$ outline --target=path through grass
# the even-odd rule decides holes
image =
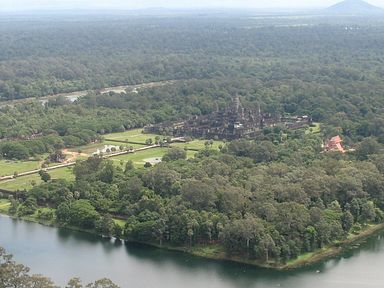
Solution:
[[[34,175],[25,176],[10,180],[7,180],[0,182],[0,188],[11,191],[22,190],[26,189],[27,190],[32,188],[34,183],[37,185],[43,182],[38,174],[34,174]],[[72,168],[60,168],[62,169],[52,170],[48,172],[51,175],[52,179],[60,179],[73,180],[74,176],[72,172]]]

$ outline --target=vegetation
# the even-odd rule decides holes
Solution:
[[[0,188],[3,189],[10,191],[24,190],[28,190],[42,182],[41,176],[37,174],[27,176],[23,177],[18,177],[14,179],[6,180],[0,182]],[[59,169],[53,170],[49,172],[49,176],[50,175],[52,179],[65,179],[69,180],[74,179],[74,176],[71,168],[61,168]]]
[[[277,145],[265,140],[261,142],[242,140],[230,142],[219,151],[207,148],[199,152],[194,159],[185,160],[185,151],[176,148],[170,149],[166,155],[167,161],[146,169],[136,169],[131,164],[126,168],[114,165],[110,161],[95,157],[78,163],[74,169],[75,181],[49,181],[31,189],[26,200],[15,210],[18,215],[35,214],[37,204],[54,206],[58,223],[86,229],[94,229],[108,236],[114,235],[129,240],[178,247],[202,247],[217,244],[230,257],[256,260],[260,263],[285,263],[304,253],[312,252],[349,237],[350,233],[357,233],[370,223],[381,223],[384,219],[383,170],[381,166],[382,150],[373,150],[361,157],[359,149],[354,153],[347,155],[321,154],[321,140],[318,135],[306,134],[304,130],[300,135]],[[109,215],[115,215],[127,220],[122,232]]]
[[[322,19],[307,19],[309,25],[298,25],[297,19],[205,18],[141,18],[122,19],[118,17],[112,21],[87,20],[76,22],[58,20],[48,27],[44,19],[31,19],[35,25],[26,22],[2,23],[0,45],[0,97],[4,103],[0,110],[0,157],[6,160],[37,158],[44,154],[55,159],[61,149],[71,148],[75,151],[99,147],[103,138],[120,146],[160,144],[166,146],[164,138],[173,137],[166,131],[161,135],[142,135],[137,129],[147,124],[171,121],[202,115],[227,107],[235,95],[240,95],[243,105],[274,115],[310,115],[316,124],[306,130],[293,130],[281,125],[261,131],[258,137],[229,142],[212,139],[191,139],[190,143],[181,143],[117,157],[110,161],[95,156],[75,165],[74,178],[56,177],[53,171],[28,181],[18,179],[1,182],[1,188],[29,189],[28,193],[11,199],[9,212],[17,216],[32,217],[41,209],[42,218],[50,217],[60,225],[96,231],[101,234],[170,247],[194,249],[202,255],[223,252],[230,258],[267,264],[286,263],[347,239],[373,224],[383,223],[384,217],[384,158],[383,154],[384,134],[383,59],[384,27],[381,21],[373,19],[366,22],[355,19],[355,29],[345,29],[351,19],[331,20],[328,25],[321,24]],[[96,90],[106,86],[157,81],[178,78],[170,85],[133,91],[103,94]],[[72,103],[62,96],[52,98],[43,105],[39,101],[15,102],[11,100],[86,89],[97,89]],[[340,134],[346,146],[354,148],[348,153],[323,153],[322,145],[325,140]],[[126,223],[123,229],[113,218],[120,218]],[[164,161],[158,165],[153,161],[162,157]]]
[[[4,199],[0,199],[0,213],[5,213],[6,215],[7,211],[8,213],[9,207],[11,204],[9,200]]]
[[[18,173],[34,170],[39,169],[41,168],[40,163],[39,161],[20,161],[4,160],[0,160],[0,176],[4,176],[13,175],[15,172]]]
[[[166,153],[168,150],[168,148],[155,148],[157,149],[153,149],[145,150],[140,152],[129,154],[119,156],[109,159],[112,161],[116,164],[121,166],[121,163],[127,163],[128,161],[132,161],[135,166],[138,167],[143,167],[144,164],[149,160],[157,159],[161,159]]]
[[[313,25],[294,27],[295,20],[273,20],[218,18],[199,18],[197,22],[182,18],[132,19],[118,19],[112,21],[71,22],[58,20],[46,26],[46,19],[31,19],[35,25],[30,25],[25,22],[2,22],[1,32],[4,37],[0,44],[0,76],[0,97],[7,99],[39,96],[48,94],[106,86],[170,79],[190,79],[155,88],[142,89],[138,92],[100,94],[96,90],[72,104],[63,97],[53,98],[43,106],[40,102],[18,104],[2,107],[0,114],[0,138],[17,141],[0,143],[0,154],[7,159],[22,159],[41,153],[48,153],[64,147],[79,146],[90,143],[106,133],[119,132],[153,123],[184,118],[189,115],[209,114],[218,107],[224,108],[236,94],[240,95],[244,104],[255,108],[260,106],[264,113],[311,115],[315,121],[325,123],[325,136],[332,136],[336,133],[344,134],[346,143],[353,144],[371,135],[383,143],[383,123],[382,70],[381,66],[383,25],[373,19],[368,24],[363,21],[357,23],[360,29],[344,30],[350,19],[345,19],[345,24],[322,25],[316,18],[306,20]],[[100,39],[111,39],[108,44]],[[30,55],[41,55],[34,60]],[[123,135],[123,140],[131,137]]]

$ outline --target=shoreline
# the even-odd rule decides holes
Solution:
[[[287,270],[299,268],[312,265],[333,257],[337,256],[351,249],[355,249],[353,244],[361,244],[365,240],[384,230],[384,223],[371,225],[363,230],[358,234],[352,236],[337,243],[332,244],[322,249],[312,252],[310,257],[304,259],[300,259],[300,257],[281,267],[279,270]],[[305,255],[300,256],[306,256]]]
[[[188,247],[180,247],[169,245],[160,245],[156,243],[151,243],[122,239],[114,237],[110,237],[113,239],[124,242],[149,246],[155,248],[182,253],[197,257],[218,261],[224,261],[249,265],[260,268],[267,269],[271,269],[279,271],[290,270],[296,269],[316,264],[330,258],[335,257],[348,250],[349,249],[354,249],[353,245],[365,240],[384,230],[384,223],[371,225],[356,235],[313,252],[302,254],[296,259],[291,260],[286,263],[280,263],[276,262],[264,263],[257,260],[245,259],[238,256],[228,256],[221,245],[211,245]],[[30,217],[19,217],[11,215],[0,210],[0,216],[4,217],[8,217],[12,219],[25,221],[49,227],[63,229],[90,234],[101,237],[105,237],[102,235],[97,233],[93,230],[89,230],[71,226],[63,225]]]
[[[301,255],[296,259],[291,260],[286,263],[280,263],[276,262],[264,263],[257,260],[245,259],[238,256],[229,256],[222,250],[222,246],[217,246],[219,253],[206,255],[198,248],[205,248],[203,247],[193,247],[192,249],[187,247],[178,247],[167,245],[160,246],[159,244],[124,240],[127,242],[150,246],[155,248],[184,253],[186,254],[211,260],[233,262],[233,263],[244,264],[264,269],[270,269],[278,271],[284,271],[298,269],[307,266],[311,266],[331,258],[337,256],[350,249],[357,249],[352,246],[354,244],[358,244],[367,239],[384,230],[384,223],[380,223],[372,226],[349,238],[337,243],[335,243],[321,249]],[[214,246],[205,246],[206,249]],[[306,255],[311,255],[307,257]]]

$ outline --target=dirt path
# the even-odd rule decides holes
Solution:
[[[70,155],[70,158],[66,159],[64,163],[58,165],[45,168],[42,170],[49,171],[54,170],[66,167],[70,167],[76,165],[76,160],[80,157],[89,157],[90,155],[83,153],[74,152],[67,150],[69,149],[65,149],[61,151],[66,155]],[[133,149],[135,150],[123,151],[105,155],[106,156],[102,157],[106,159],[132,153],[141,153],[139,152],[161,147],[159,144],[152,145],[139,148]],[[0,182],[8,182],[20,177],[27,176],[39,173],[41,169],[37,169],[35,170],[28,171],[18,174],[15,178],[15,175],[11,175],[0,177]],[[178,138],[173,138],[171,143],[173,142],[186,141],[182,136]]]
[[[62,149],[62,153],[67,156],[66,160],[63,163],[77,162],[75,161],[80,157],[89,157],[90,155],[83,153],[69,151],[68,149],[64,149],[63,151]]]
[[[62,168],[69,167],[76,165],[76,161],[73,161],[74,157],[76,160],[77,158],[85,155],[89,156],[89,155],[82,153],[81,153],[66,151],[69,155],[72,155],[70,159],[68,159],[63,163],[58,165],[45,168],[42,170],[49,171],[54,170]],[[112,154],[104,155],[106,156],[102,157],[106,159],[132,153],[139,153],[146,150],[160,147],[160,145],[150,145],[152,146],[148,146],[129,151],[125,151],[117,152]],[[38,169],[34,170],[28,171],[21,173],[19,173],[15,178],[15,175],[11,175],[5,176],[0,178],[0,182],[4,182],[3,183],[11,181],[15,179],[16,178],[27,176],[39,173],[41,169]],[[63,152],[64,154],[64,149]]]

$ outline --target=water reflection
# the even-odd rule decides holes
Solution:
[[[118,240],[99,237],[90,234],[47,227],[8,218],[0,217],[0,246],[4,246],[7,250],[15,255],[15,259],[31,267],[33,272],[46,274],[62,285],[71,277],[78,276],[88,282],[96,278],[107,277],[112,279],[123,287],[145,288],[149,287],[186,288],[198,287],[221,288],[268,288],[272,287],[313,288],[325,288],[381,287],[384,280],[380,267],[384,260],[384,239],[380,235],[368,240],[357,249],[351,249],[339,257],[314,265],[291,271],[278,271],[224,261],[213,261],[191,256],[187,254],[159,249],[137,244],[127,243]]]

